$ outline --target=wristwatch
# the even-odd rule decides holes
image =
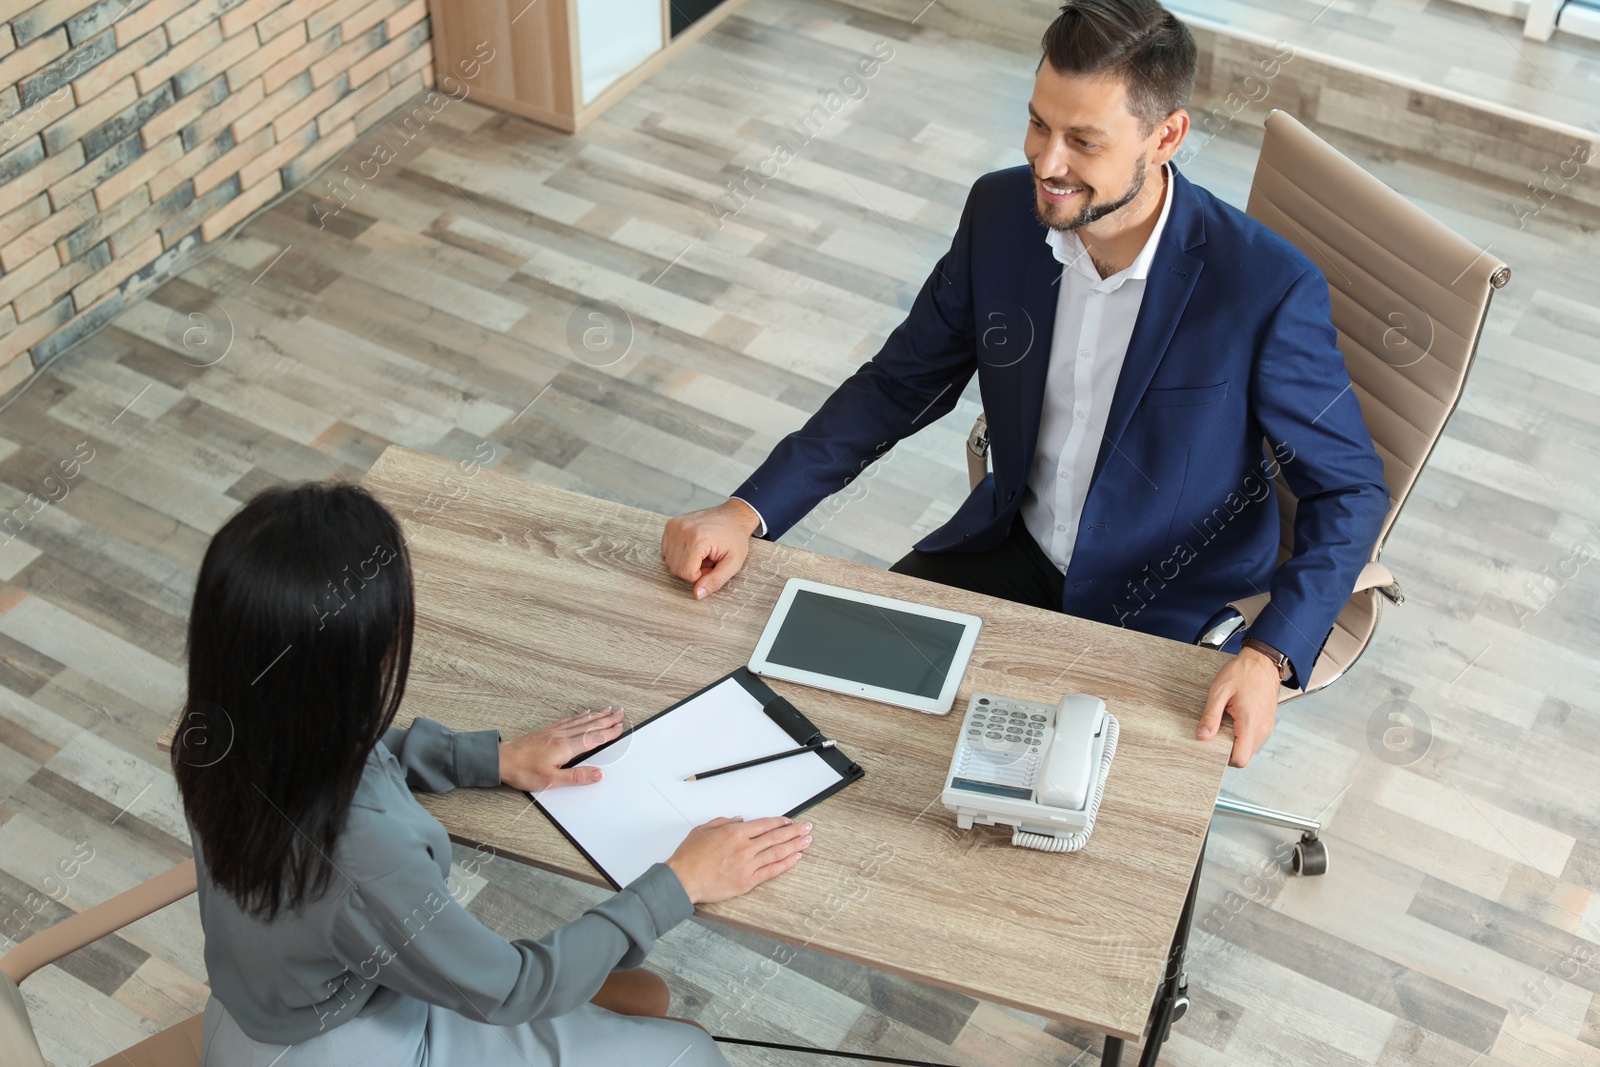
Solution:
[[[1280,682],[1287,682],[1292,674],[1292,667],[1287,655],[1261,640],[1251,637],[1245,637],[1242,642],[1242,647],[1251,648],[1261,653],[1271,660],[1278,668]]]

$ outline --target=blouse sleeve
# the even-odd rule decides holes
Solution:
[[[659,936],[692,914],[693,908],[675,872],[660,862],[613,896],[541,938],[508,941],[483,925],[453,898],[435,861],[421,859],[353,889],[333,928],[334,953],[353,975],[352,984],[374,983],[493,1025],[509,1025],[568,1013],[592,998],[612,969],[639,967]]]
[[[454,732],[434,720],[419,717],[407,728],[389,728],[382,737],[382,744],[397,758],[411,788],[432,793],[446,792],[455,787],[494,787],[501,784],[499,773],[499,751],[500,735],[497,730]]]

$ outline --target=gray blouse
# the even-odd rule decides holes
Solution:
[[[450,842],[442,825],[420,806],[407,787],[439,793],[457,786],[499,786],[497,731],[453,733],[435,721],[418,718],[409,729],[390,729],[369,756],[346,822],[330,857],[335,868],[328,890],[302,908],[263,922],[246,915],[229,895],[210,886],[198,838],[190,827],[199,877],[199,903],[211,991],[251,1039],[292,1045],[355,1017],[380,986],[455,1011],[470,1019],[503,1026],[564,1014],[589,1001],[612,969],[639,967],[659,936],[692,914],[693,908],[674,871],[658,863],[615,895],[540,939],[508,940],[486,928],[453,898],[446,884],[451,862]]]

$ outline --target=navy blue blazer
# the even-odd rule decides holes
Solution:
[[[1191,643],[1211,616],[1231,599],[1271,590],[1271,603],[1249,632],[1289,655],[1302,685],[1373,547],[1390,503],[1382,470],[1336,343],[1326,279],[1309,259],[1264,226],[1185,179],[1174,166],[1171,205],[1117,385],[1065,579],[1062,611]],[[970,192],[952,244],[878,354],[847,379],[800,430],[788,435],[735,494],[759,509],[774,540],[898,441],[950,412],[976,371],[990,434],[992,471],[945,524],[914,546],[925,552],[988,551],[1003,543],[1021,506],[1040,426],[1061,271],[1035,215],[1031,170],[1022,166],[983,175]],[[1279,564],[1279,510],[1272,478],[1280,469],[1298,498],[1292,557]]]

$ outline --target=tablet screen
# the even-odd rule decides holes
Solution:
[[[767,662],[932,699],[940,695],[966,628],[962,624],[799,589],[796,593],[767,656]]]

